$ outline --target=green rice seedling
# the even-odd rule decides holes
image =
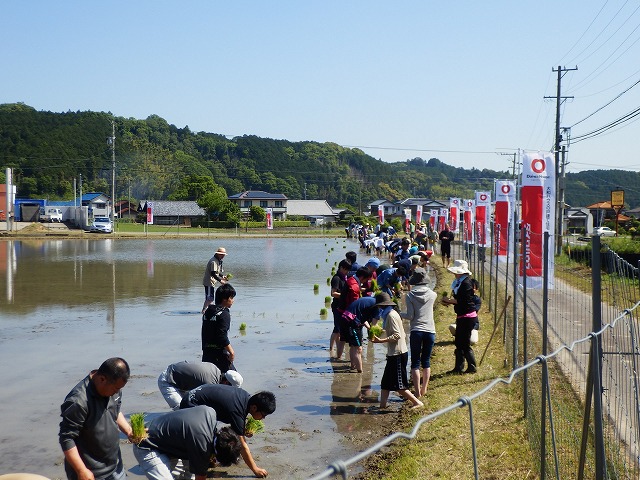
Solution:
[[[369,330],[368,335],[369,340],[370,340],[375,336],[379,337],[384,331],[384,330],[381,326],[377,325],[372,325]]]
[[[442,297],[448,297],[449,292],[447,291],[442,291]]]
[[[136,413],[130,415],[130,421],[132,428],[132,443],[138,444],[143,441],[147,437],[147,433],[145,429],[144,421],[145,413]]]
[[[321,316],[326,316],[328,312],[326,308],[321,308],[320,313]]]
[[[313,289],[315,290],[313,291],[318,291],[319,289],[319,284],[314,284]]]
[[[239,330],[244,331],[245,331],[247,326],[244,322],[239,325]]]
[[[327,278],[327,285],[330,285],[331,281],[331,278]]]
[[[260,432],[264,431],[264,423],[260,420],[255,420],[252,416],[248,416],[245,427],[245,435],[253,435]]]
[[[319,264],[316,264],[316,269],[320,268],[319,267]]]
[[[227,280],[231,280],[233,277],[233,275],[229,273],[230,274],[225,274]]]
[[[327,304],[331,302],[332,301],[332,297],[330,296],[326,296],[325,299],[325,303]]]

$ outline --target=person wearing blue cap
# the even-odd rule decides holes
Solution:
[[[380,260],[376,257],[371,257],[364,266],[371,272],[371,277],[367,280],[362,282],[363,291],[362,296],[370,296],[374,295],[374,280],[377,281],[377,275],[376,271],[380,266]]]

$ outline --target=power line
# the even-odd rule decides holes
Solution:
[[[635,82],[635,83],[619,94],[611,100],[581,120],[573,124],[570,128],[572,128],[586,120],[597,113],[611,104],[616,100],[623,96],[626,93],[639,84],[640,84],[640,80],[639,80]]]

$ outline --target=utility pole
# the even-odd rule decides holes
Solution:
[[[114,213],[115,207],[115,154],[115,122],[116,121],[112,120],[112,134],[111,138],[112,160],[112,202],[110,216],[112,227],[112,231],[115,235],[115,217]]]
[[[555,97],[549,97],[545,96],[544,98],[556,98],[556,116],[555,139],[554,147],[555,159],[556,189],[556,256],[560,254],[562,246],[562,232],[564,205],[561,205],[558,193],[560,189],[560,154],[562,138],[560,131],[560,106],[565,99],[572,99],[573,97],[565,97],[561,96],[561,83],[562,77],[565,72],[578,70],[577,66],[574,68],[566,68],[558,66],[557,70],[552,67],[552,72],[557,72],[557,92]]]
[[[502,153],[499,155],[508,156],[513,156],[512,165],[512,176],[514,180],[516,177],[516,163],[517,153],[515,152],[513,153]]]

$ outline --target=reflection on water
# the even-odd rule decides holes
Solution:
[[[57,434],[60,403],[68,391],[90,370],[112,355],[124,356],[132,367],[132,381],[124,388],[124,412],[163,412],[167,406],[157,390],[156,376],[171,362],[200,359],[200,310],[203,299],[202,276],[207,262],[220,245],[230,252],[224,261],[225,272],[234,274],[232,283],[238,293],[232,309],[231,341],[236,352],[237,362],[248,391],[273,390],[278,398],[278,410],[267,422],[270,435],[253,437],[251,449],[270,448],[279,441],[286,443],[286,453],[270,455],[268,469],[274,478],[290,478],[291,465],[297,466],[300,479],[320,470],[347,451],[338,438],[316,438],[311,449],[295,440],[298,430],[305,438],[365,428],[372,419],[365,409],[378,399],[378,385],[386,348],[364,345],[364,371],[361,375],[344,372],[349,363],[330,363],[327,348],[333,322],[318,315],[329,289],[325,282],[333,265],[343,257],[347,246],[342,239],[227,238],[223,239],[43,240],[0,241],[0,364],[14,366],[5,370],[5,386],[0,394],[0,416],[4,422],[0,440],[0,465],[15,470],[35,469],[51,478],[63,477]],[[44,395],[33,396],[33,385],[48,385]],[[29,446],[37,435],[42,440],[37,451]],[[320,284],[320,293],[314,293],[313,285]],[[246,323],[246,331],[239,331],[239,324]]]

